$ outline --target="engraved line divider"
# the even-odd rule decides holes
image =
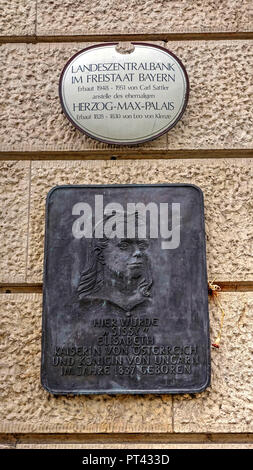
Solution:
[[[33,160],[31,161],[49,160],[53,161],[58,160],[63,160],[64,164],[68,161],[91,160],[89,161],[100,160],[116,160],[120,161],[127,160],[150,160],[163,159],[174,160],[179,159],[183,160],[194,159],[199,159],[203,160],[221,158],[229,158],[244,159],[253,158],[253,149],[243,149],[239,148],[223,149],[166,149],[146,149],[145,147],[133,148],[128,147],[124,149],[91,149],[77,151],[71,150],[27,150],[25,149],[21,151],[11,150],[0,151],[0,161]]]
[[[108,433],[60,433],[44,434],[32,432],[33,433],[20,433],[10,434],[0,433],[0,445],[8,445],[15,448],[17,444],[22,444],[31,445],[36,444],[40,445],[53,444],[93,444],[109,445],[118,443],[125,444],[178,444],[240,444],[253,444],[253,433],[158,433]]]
[[[10,35],[6,35],[0,36],[0,43],[30,43],[34,44],[43,43],[52,43],[63,42],[67,43],[74,42],[95,42],[124,41],[134,41],[138,40],[145,41],[183,41],[181,40],[190,41],[204,40],[206,41],[217,40],[215,41],[224,40],[244,40],[253,39],[253,33],[250,29],[249,30],[235,32],[237,31],[209,32],[195,32],[175,33],[163,32],[159,33],[127,34],[120,33],[104,34],[92,34],[84,35],[80,34],[58,35]]]

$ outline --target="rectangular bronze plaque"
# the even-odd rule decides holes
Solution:
[[[194,393],[203,391],[210,384],[210,362],[208,300],[206,265],[203,196],[201,190],[194,185],[178,184],[158,184],[154,185],[95,185],[59,186],[52,189],[47,196],[45,246],[43,312],[42,360],[41,378],[43,387],[53,394],[129,393]]]

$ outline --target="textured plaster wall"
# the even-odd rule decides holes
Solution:
[[[99,3],[91,0],[44,0],[40,2],[33,0],[0,0],[0,36],[34,35],[36,31],[38,36],[53,35],[91,35],[130,34],[189,33],[212,32],[234,32],[249,31],[252,25],[252,4],[250,0],[241,1],[231,0],[202,0],[197,2],[193,0],[160,0],[155,2],[143,0],[136,1],[134,0],[118,2],[114,0],[103,0]]]
[[[45,198],[49,189],[56,185],[63,184],[83,184],[146,183],[150,184],[167,182],[172,183],[184,182],[198,185],[204,191],[207,241],[207,254],[209,278],[220,280],[251,280],[253,272],[252,249],[253,234],[252,221],[253,214],[251,198],[252,160],[214,160],[191,160],[187,161],[173,160],[135,161],[129,160],[122,162],[33,162],[31,173],[31,193],[27,277],[29,282],[37,282],[42,280],[43,263]]]
[[[151,433],[190,433],[228,433],[227,440],[231,442],[235,433],[253,433],[252,355],[253,305],[252,241],[252,160],[244,156],[252,154],[252,34],[252,1],[218,0],[189,1],[167,0],[155,2],[142,0],[117,2],[106,0],[102,2],[63,0],[37,2],[33,0],[0,0],[1,116],[0,121],[0,287],[2,292],[14,289],[15,294],[0,293],[0,433],[30,433],[29,442],[16,444],[21,448],[33,448],[37,433]],[[58,184],[154,183],[181,182],[198,184],[204,192],[206,225],[208,280],[225,281],[231,291],[220,293],[220,300],[226,314],[220,350],[212,349],[212,383],[205,392],[195,395],[97,396],[53,397],[40,386],[41,327],[42,295],[34,293],[34,283],[42,283],[45,197],[50,188]],[[58,95],[58,82],[60,73],[67,60],[76,52],[87,46],[106,39],[112,41],[116,34],[123,42],[130,34],[139,36],[141,40],[164,46],[176,54],[186,66],[190,81],[189,103],[181,121],[167,134],[152,142],[132,147],[109,146],[85,137],[70,124],[61,111]],[[210,296],[211,342],[216,338],[221,312]],[[131,160],[113,161],[96,160],[98,153],[101,158],[118,155],[122,158],[126,155]],[[162,42],[173,34],[180,34],[172,42]],[[55,150],[59,161],[52,161]],[[77,161],[67,161],[74,154]],[[74,41],[77,34],[83,42]],[[82,161],[83,154],[90,161]],[[192,152],[194,159],[186,158]],[[155,156],[163,159],[151,160]],[[9,446],[3,442],[1,448]]]
[[[27,36],[35,34],[36,16],[36,0],[0,0],[0,36]]]
[[[4,294],[0,296],[2,342],[0,347],[1,359],[0,371],[1,377],[0,432],[51,432],[116,432],[245,432],[252,432],[252,357],[252,321],[253,293],[222,293],[221,300],[227,313],[221,351],[212,350],[212,383],[205,392],[194,396],[146,395],[118,395],[114,396],[102,395],[53,397],[40,386],[41,308],[42,295],[37,294]],[[214,302],[210,300],[211,339],[217,334],[217,329],[219,313]]]
[[[251,183],[253,175],[252,159],[233,159],[155,160],[96,161],[70,162],[49,161],[31,162],[0,162],[0,178],[5,188],[1,195],[1,207],[2,229],[0,235],[2,254],[0,261],[1,271],[1,282],[11,283],[28,281],[30,283],[42,282],[43,272],[45,200],[47,192],[56,185],[65,184],[162,183],[166,182],[173,183],[183,182],[198,185],[204,192],[208,277],[220,281],[251,281],[253,274],[253,265],[252,192]],[[28,225],[28,206],[29,208],[29,228]]]
[[[61,35],[70,34],[94,34],[99,35],[121,33],[169,33],[220,31],[248,31],[251,26],[250,22],[252,5],[250,1],[239,2],[234,0],[202,0],[197,2],[193,0],[159,0],[155,2],[143,0],[124,0],[119,2],[112,0],[103,0],[98,3],[93,1],[73,0],[47,0],[38,3],[38,33],[42,35],[49,34]]]
[[[1,248],[0,265],[0,282],[13,282],[25,282],[26,273],[27,253],[28,223],[29,191],[29,180],[30,162],[6,162],[4,161],[0,163],[0,185],[1,189],[0,194],[0,244]]]

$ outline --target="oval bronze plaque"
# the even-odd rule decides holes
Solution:
[[[75,127],[85,134],[100,141],[112,144],[126,145],[142,143],[156,138],[165,133],[175,125],[181,117],[186,107],[189,91],[189,83],[187,74],[182,63],[173,53],[162,47],[149,44],[133,43],[134,49],[131,53],[123,54],[116,50],[117,43],[109,43],[89,47],[77,53],[68,61],[63,70],[60,79],[59,91],[61,103],[65,114]]]

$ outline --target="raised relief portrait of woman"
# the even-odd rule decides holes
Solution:
[[[125,311],[129,311],[138,305],[148,300],[151,296],[152,279],[150,261],[147,252],[149,245],[149,241],[147,238],[129,237],[117,237],[113,224],[109,232],[103,234],[103,238],[92,238],[91,245],[86,264],[81,274],[77,292],[80,300],[101,299],[116,305]],[[127,216],[129,221],[129,215],[124,214],[117,222],[119,226],[126,226],[126,220]],[[105,216],[101,223],[106,224],[111,217]],[[133,221],[138,219],[137,213],[133,215]]]

